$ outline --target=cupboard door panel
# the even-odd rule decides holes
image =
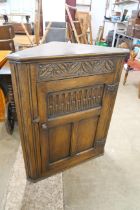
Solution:
[[[64,81],[60,81],[63,88],[59,90],[60,86],[54,86],[55,91],[49,88],[53,82],[43,82],[38,84],[38,100],[40,125],[45,125],[47,131],[40,130],[41,139],[43,139],[41,146],[42,156],[46,163],[42,162],[42,171],[44,174],[45,170],[51,170],[54,165],[57,167],[77,157],[81,158],[82,152],[88,153],[90,149],[93,150],[93,154],[95,152],[94,143],[98,120],[102,107],[102,98],[104,90],[104,84],[98,84],[97,82],[89,85],[89,80],[83,87],[79,87],[75,79],[75,85],[71,89],[68,84],[65,84],[65,89],[63,86]]]
[[[69,156],[70,148],[71,129],[71,124],[66,124],[66,125],[54,127],[49,129],[49,162],[51,163],[60,160]]]
[[[78,143],[77,147],[77,151],[78,153],[89,149],[93,147],[94,143],[95,135],[97,126],[98,118],[88,118],[90,119],[85,119],[80,121],[78,126],[77,145]]]

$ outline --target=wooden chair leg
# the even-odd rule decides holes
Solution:
[[[124,77],[123,85],[127,84],[126,83],[129,71],[127,69]]]

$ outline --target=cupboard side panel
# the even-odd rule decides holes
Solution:
[[[22,142],[24,156],[26,168],[27,176],[30,178],[35,179],[40,176],[40,171],[38,163],[38,159],[40,158],[37,153],[36,136],[33,123],[34,117],[32,103],[33,105],[32,99],[32,95],[31,90],[32,92],[31,83],[31,76],[29,72],[31,71],[30,66],[27,64],[14,64],[14,72],[12,72],[13,83],[14,89],[14,95],[16,99],[16,107],[18,114],[18,120],[20,127],[21,140]],[[14,75],[16,75],[16,80],[17,82],[15,83]],[[17,93],[18,90],[18,95]]]
[[[14,94],[14,98],[16,107],[16,111],[18,120],[18,124],[20,133],[21,142],[23,154],[25,166],[27,174],[30,175],[31,172],[30,171],[29,156],[27,151],[28,149],[27,150],[27,145],[25,139],[24,127],[23,120],[23,114],[21,108],[22,108],[21,99],[20,101],[21,96],[20,92],[18,76],[17,65],[12,63],[10,65],[11,71],[12,83]]]

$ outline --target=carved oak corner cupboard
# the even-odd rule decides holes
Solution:
[[[34,180],[51,175],[91,158],[96,157],[103,154],[106,139],[117,91],[121,73],[125,56],[128,54],[128,50],[94,46],[56,42],[52,42],[47,44],[42,45],[15,53],[9,56],[12,74],[12,79],[19,126],[27,177]]]

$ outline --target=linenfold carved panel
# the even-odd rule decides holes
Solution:
[[[100,106],[102,101],[102,97],[103,93],[104,85],[93,85],[95,86],[73,89],[69,90],[61,91],[56,92],[48,93],[47,98],[47,104],[48,116],[49,118],[53,117],[60,116],[67,114],[73,113],[77,111],[81,111],[96,107]]]
[[[39,64],[38,69],[38,80],[41,81],[45,80],[46,81],[51,80],[55,80],[59,79],[76,77],[81,76],[85,76],[99,74],[111,73],[111,72],[115,71],[115,59],[108,58],[92,59],[94,58],[86,60],[71,62],[61,62],[59,61],[55,63]]]

